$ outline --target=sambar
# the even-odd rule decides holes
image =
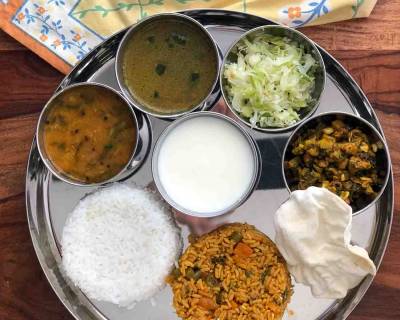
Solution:
[[[38,138],[42,143],[42,150],[54,168],[56,172],[72,180],[85,184],[102,183],[114,177],[128,164],[133,155],[136,146],[137,124],[134,114],[127,101],[111,89],[101,85],[91,84],[80,84],[66,89],[52,99],[46,107],[46,112],[43,116],[42,123],[42,136]]]

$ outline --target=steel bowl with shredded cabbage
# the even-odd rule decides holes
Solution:
[[[323,73],[323,61],[317,49],[307,38],[297,31],[279,26],[266,26],[261,29],[257,28],[244,36],[234,45],[227,56],[222,73],[222,86],[225,99],[232,110],[243,120],[252,127],[263,129],[268,128],[286,128],[291,127],[307,116],[311,114],[317,105],[324,85],[319,83],[321,79],[325,80]],[[268,32],[264,29],[268,27]]]

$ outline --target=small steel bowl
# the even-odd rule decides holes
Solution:
[[[207,99],[211,94],[219,91],[218,84],[220,64],[221,61],[218,47],[211,35],[204,26],[194,19],[183,14],[175,13],[163,13],[159,14],[156,14],[142,20],[138,23],[134,25],[126,32],[119,45],[116,56],[115,66],[115,70],[118,84],[123,94],[124,94],[134,107],[145,113],[159,118],[168,119],[174,119],[191,112],[202,108]],[[188,110],[177,113],[165,114],[156,112],[145,106],[134,97],[125,81],[123,73],[123,58],[126,47],[134,33],[140,32],[146,26],[153,23],[161,23],[166,20],[175,21],[180,21],[193,26],[196,28],[208,38],[214,50],[216,64],[215,79],[209,91],[202,101],[197,105]]]
[[[202,112],[196,112],[185,116],[175,121],[163,131],[156,142],[153,152],[152,159],[152,169],[153,179],[158,190],[163,198],[174,208],[180,212],[191,216],[208,218],[222,215],[235,209],[245,202],[250,196],[257,186],[260,178],[262,166],[261,155],[260,151],[255,141],[247,131],[238,123],[225,115],[219,113],[208,111],[204,111]],[[197,117],[211,117],[220,119],[228,123],[237,128],[239,132],[243,135],[248,142],[253,152],[254,166],[254,170],[252,180],[246,192],[234,203],[230,206],[220,211],[203,213],[201,212],[192,211],[176,203],[168,194],[160,181],[158,169],[158,157],[162,145],[169,133],[182,123]],[[211,189],[214,186],[210,186]]]
[[[139,143],[139,127],[137,118],[134,111],[129,102],[125,97],[116,90],[106,85],[97,83],[76,83],[78,84],[71,85],[61,90],[51,97],[44,107],[40,115],[36,131],[36,136],[38,151],[43,162],[50,172],[59,179],[67,183],[78,186],[97,186],[108,183],[118,181],[121,174],[130,168],[135,158]],[[56,168],[52,163],[46,152],[43,139],[44,126],[48,114],[55,105],[53,103],[57,97],[59,97],[65,93],[81,87],[96,87],[109,92],[114,95],[117,95],[126,106],[130,112],[135,126],[136,131],[135,146],[132,151],[132,155],[126,165],[115,175],[109,179],[101,182],[91,183],[86,183],[82,181],[71,178]]]
[[[220,85],[222,94],[226,104],[229,108],[238,118],[241,121],[253,129],[269,133],[273,133],[287,131],[295,127],[313,114],[318,107],[323,92],[325,87],[326,79],[326,71],[323,59],[318,49],[313,41],[297,30],[285,26],[277,25],[265,25],[250,30],[242,35],[229,49],[223,60],[220,75]],[[314,59],[318,62],[319,66],[316,72],[315,87],[312,96],[315,102],[307,107],[299,110],[300,120],[290,126],[284,127],[268,127],[264,128],[256,125],[252,125],[247,119],[242,118],[238,112],[233,107],[227,91],[226,92],[227,81],[224,76],[224,69],[227,64],[238,61],[236,52],[237,46],[244,38],[251,38],[260,33],[270,34],[275,36],[286,37],[295,41],[304,46],[307,52],[311,54]]]
[[[391,166],[390,156],[387,144],[385,140],[376,128],[371,123],[356,115],[343,112],[327,112],[315,116],[305,121],[291,134],[285,146],[282,159],[282,173],[285,185],[289,192],[294,191],[293,185],[290,180],[291,180],[290,173],[285,168],[285,162],[293,156],[290,149],[292,144],[297,138],[305,133],[308,129],[315,128],[320,123],[329,123],[335,119],[339,119],[352,127],[358,127],[370,137],[373,137],[373,141],[380,141],[384,147],[381,151],[377,153],[377,166],[384,174],[382,185],[378,194],[372,201],[365,203],[360,207],[356,207],[352,204],[353,211],[353,215],[356,215],[364,211],[378,201],[385,189],[390,176]]]

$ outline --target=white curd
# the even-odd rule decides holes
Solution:
[[[290,272],[298,282],[310,286],[312,293],[315,297],[336,299],[345,297],[348,290],[358,285],[367,274],[375,275],[376,267],[369,257],[367,251],[361,247],[350,244],[351,237],[352,209],[342,199],[326,189],[311,187],[306,190],[292,192],[289,200],[280,207],[275,214],[276,244],[287,263]]]
[[[223,119],[210,116],[203,116],[189,119],[181,123],[170,131],[161,145],[158,157],[158,172],[160,181],[165,191],[174,202],[188,210],[205,214],[221,211],[233,205],[246,193],[252,182],[254,170],[254,160],[251,146],[246,138],[234,125]]]

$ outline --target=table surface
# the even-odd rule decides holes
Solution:
[[[58,320],[73,319],[55,295],[43,274],[33,249],[28,229],[25,207],[25,171],[30,147],[40,111],[64,76],[0,30],[0,320],[45,319]],[[395,181],[400,179],[400,0],[379,0],[373,14],[368,18],[308,28],[302,30],[326,49],[345,66],[364,91],[375,109],[383,127],[391,152]],[[348,319],[355,320],[400,319],[400,191],[396,189],[393,227],[388,247],[383,262],[373,283],[362,301]]]

